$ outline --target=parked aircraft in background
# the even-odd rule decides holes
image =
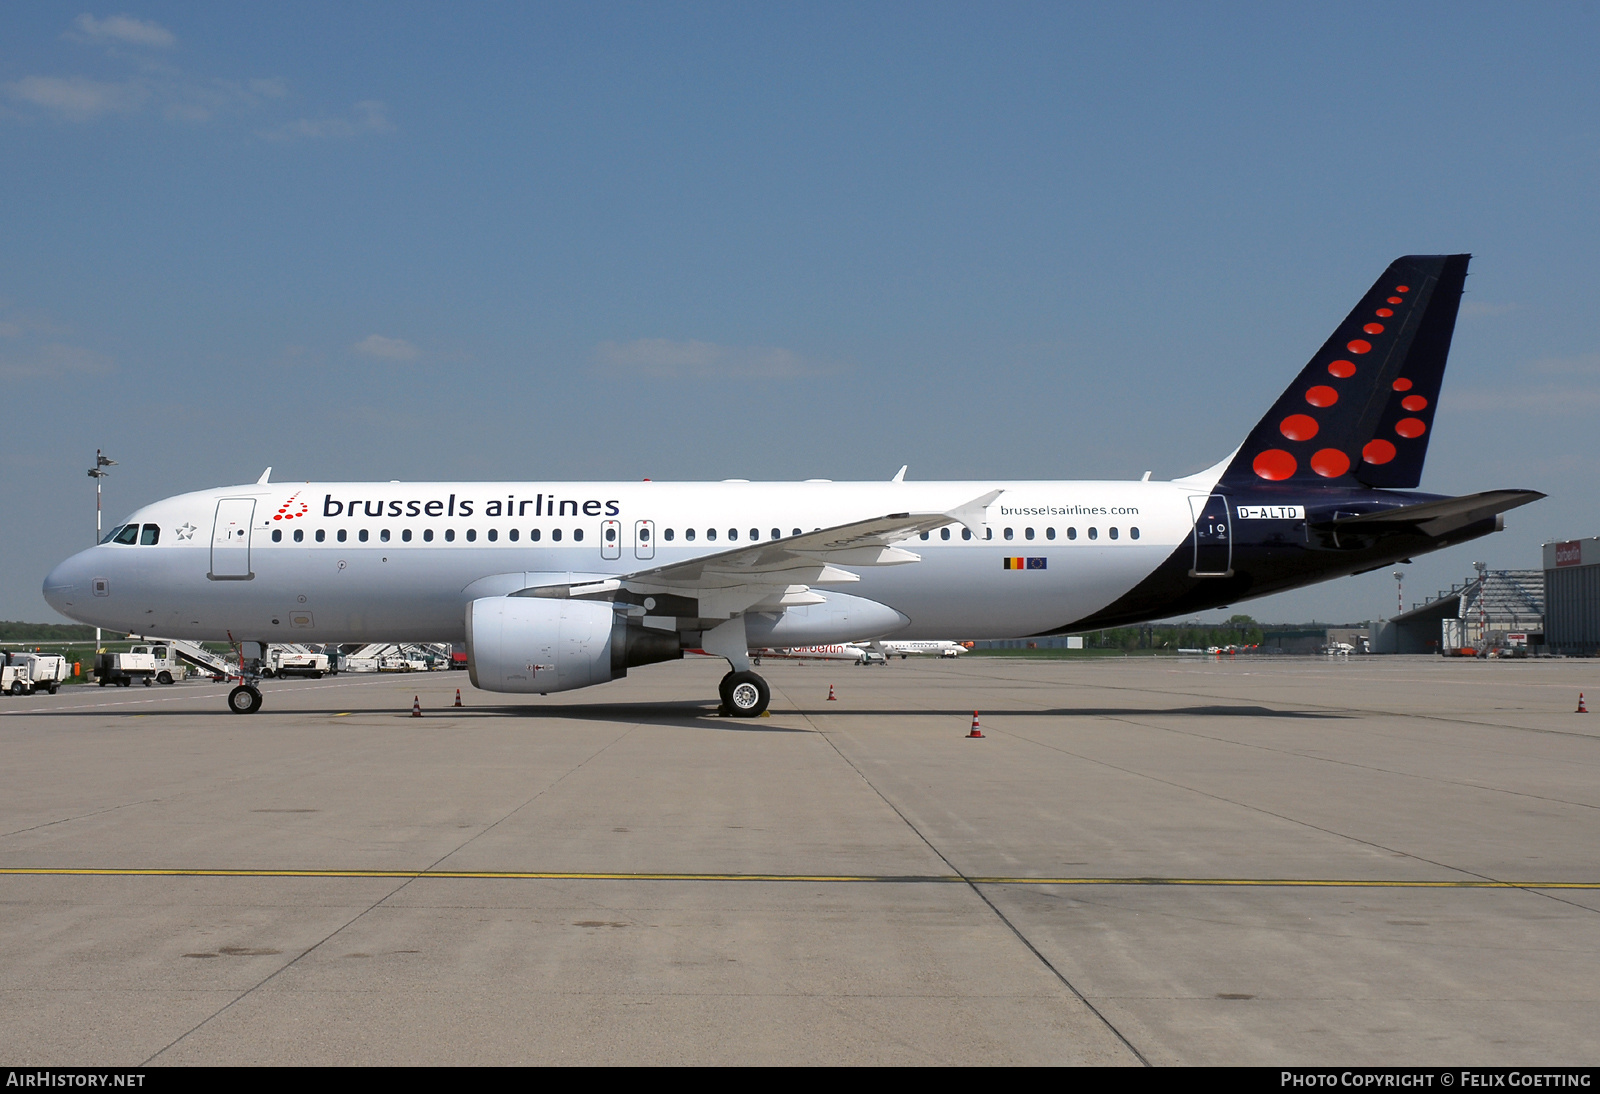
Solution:
[[[937,656],[943,658],[956,658],[971,648],[971,643],[963,643],[947,640],[875,640],[865,645],[888,658],[897,657],[904,659],[910,656]]]
[[[608,682],[636,667],[701,651],[728,660],[720,701],[733,715],[755,716],[769,704],[769,688],[751,669],[751,649],[851,643],[877,639],[1006,638],[1071,633],[1187,614],[1372,569],[1500,529],[1502,512],[1544,496],[1524,489],[1452,497],[1417,493],[1469,256],[1407,256],[1392,263],[1234,452],[1203,472],[1164,481],[1037,481],[793,483],[353,483],[254,484],[188,493],[145,506],[111,530],[104,542],[59,564],[44,581],[45,600],[71,619],[127,632],[252,642],[466,641],[473,684],[498,693],[551,693]],[[254,713],[263,697],[251,675],[228,696],[232,711]]]
[[[749,653],[753,664],[759,665],[763,660],[782,660],[811,661],[816,660],[843,661],[856,664],[867,664],[871,658],[870,651],[861,646],[852,644],[829,644],[811,646],[751,649]],[[881,662],[884,658],[880,657],[876,659]]]

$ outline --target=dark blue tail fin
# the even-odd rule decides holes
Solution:
[[[1251,433],[1223,475],[1220,485],[1260,485],[1263,481],[1411,489],[1419,484],[1470,255],[1405,256],[1393,262]]]

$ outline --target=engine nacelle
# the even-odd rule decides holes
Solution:
[[[504,596],[475,599],[466,606],[466,630],[470,677],[475,687],[494,692],[545,693],[581,688],[624,677],[630,667],[678,658],[683,655],[676,635],[630,627],[617,618],[610,603],[581,600]]]

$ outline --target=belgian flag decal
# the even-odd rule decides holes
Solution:
[[[1003,569],[1010,570],[1043,570],[1047,568],[1047,559],[1043,557],[1003,557]]]

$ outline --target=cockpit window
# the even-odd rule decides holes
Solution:
[[[111,530],[106,533],[100,542],[104,544],[112,542],[115,537],[127,526],[114,526]]]
[[[139,524],[128,524],[119,531],[114,538],[113,542],[120,544],[131,545],[136,543],[139,535]]]
[[[160,530],[158,525],[154,524],[144,524],[139,543],[142,545],[156,545],[159,541]]]

